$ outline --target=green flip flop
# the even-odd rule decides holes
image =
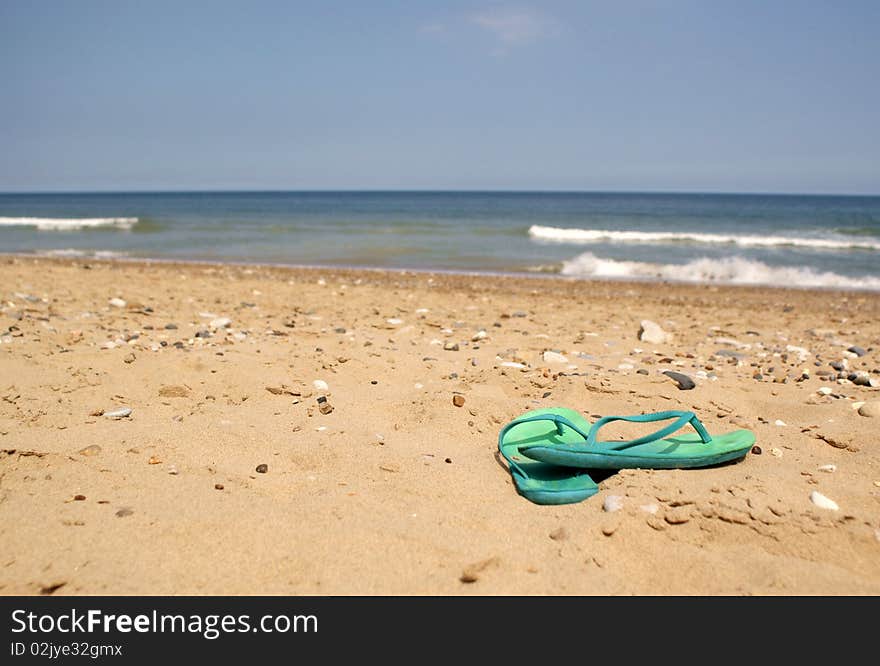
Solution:
[[[582,431],[590,426],[576,411],[561,408],[532,410],[504,426],[499,435],[499,450],[507,461],[514,483],[520,495],[535,503],[557,505],[579,502],[599,492],[598,486],[585,471],[527,459],[520,453],[524,446],[543,446],[554,447],[558,445],[572,446],[583,441]],[[568,431],[561,428],[560,422],[569,425]]]
[[[711,437],[693,411],[666,411],[632,416],[606,416],[584,431],[582,418],[577,420],[557,416],[556,425],[559,431],[566,433],[553,440],[523,443],[518,448],[519,454],[533,460],[556,466],[595,469],[649,468],[654,469],[699,468],[738,460],[746,456],[755,441],[755,433],[742,429]],[[659,421],[676,418],[674,422],[648,435],[627,441],[607,442],[597,441],[598,430],[607,423],[620,420],[639,423]],[[670,436],[689,423],[696,432]]]

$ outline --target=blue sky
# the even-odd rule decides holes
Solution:
[[[507,2],[170,2],[1,0],[0,5],[0,191],[203,189],[484,189],[880,193],[880,2],[735,1]]]

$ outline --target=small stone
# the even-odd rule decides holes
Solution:
[[[387,464],[379,465],[379,469],[387,472],[396,473],[400,471],[400,466],[394,463]]]
[[[838,372],[844,372],[847,368],[847,363],[845,359],[841,361],[832,362],[828,365]]]
[[[78,494],[73,497],[74,502],[75,501],[84,501],[86,500],[86,496],[81,494]]]
[[[859,346],[855,346],[848,347],[847,351],[854,354],[858,357],[862,357],[867,353],[865,349]]]
[[[818,394],[826,396],[832,394],[833,392],[832,388],[826,387],[820,387],[817,391]]]
[[[109,305],[118,308],[125,308],[127,304],[126,301],[120,298],[116,297],[109,300]]]
[[[876,401],[867,402],[858,408],[858,414],[865,417],[880,418],[880,402]]]
[[[810,493],[810,499],[813,504],[820,508],[835,511],[839,510],[837,503],[815,490]]]
[[[480,330],[472,336],[471,340],[475,342],[481,340],[485,339],[487,336],[487,334],[485,330]]]
[[[109,418],[118,419],[125,418],[131,415],[132,409],[127,407],[124,407],[109,411],[103,412],[103,416]]]
[[[154,455],[149,458],[148,463],[148,464],[153,465],[160,464],[162,461],[159,457]]]
[[[449,351],[459,351],[459,347],[458,343],[448,342],[446,342],[443,347],[444,350]]]
[[[604,499],[603,504],[603,510],[610,513],[618,511],[623,508],[623,498],[618,495],[609,495]]]
[[[134,353],[128,353],[123,359],[124,363],[129,364],[133,363],[136,359],[136,357]]]
[[[123,507],[118,510],[115,513],[116,516],[121,518],[133,515],[134,511],[128,507]]]
[[[227,328],[231,325],[232,321],[229,317],[219,317],[214,319],[210,322],[209,326],[214,329],[220,329]]]
[[[266,464],[260,464],[256,466],[255,470],[257,473],[264,474],[268,472],[268,465]]]
[[[752,447],[751,452],[751,453],[756,455],[760,455],[762,454],[762,450],[760,446],[756,445]]]
[[[832,473],[836,471],[838,467],[834,464],[825,464],[827,465],[822,465],[818,467],[818,470],[823,472]]]
[[[784,421],[778,419],[773,423],[777,426],[782,427],[788,426],[787,425]]]
[[[636,371],[636,373],[642,375],[648,375],[649,373],[649,371],[647,369],[641,368]]]
[[[688,376],[684,374],[673,371],[664,371],[663,374],[669,377],[676,382],[680,390],[690,390],[696,387],[695,382]]]
[[[465,399],[463,395],[456,394],[455,396],[454,394],[452,401],[455,407],[462,407],[465,403]]]
[[[671,525],[677,525],[689,522],[691,518],[690,508],[686,506],[670,508],[664,515],[664,520]]]
[[[652,321],[643,319],[640,323],[640,329],[638,335],[639,340],[653,344],[662,344],[669,341],[670,336],[659,325]]]
[[[329,390],[329,386],[325,381],[321,380],[314,380],[313,385],[316,390],[325,391]]]
[[[98,455],[102,450],[99,445],[94,444],[86,447],[78,451],[79,454],[85,456],[91,456]]]
[[[404,322],[401,319],[397,318],[389,318],[385,321],[390,325],[396,326]]]
[[[566,364],[570,361],[563,355],[556,352],[550,351],[544,351],[542,356],[544,363],[557,364]]]
[[[168,323],[163,327],[167,330],[177,330],[178,326],[176,324],[172,323]]]
[[[220,483],[216,483],[214,486],[214,489],[217,490],[224,490],[224,485]]]

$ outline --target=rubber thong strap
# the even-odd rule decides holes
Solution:
[[[579,427],[566,418],[562,416],[554,414],[545,414],[516,419],[507,424],[500,432],[498,442],[500,451],[512,469],[513,469],[524,478],[528,478],[525,472],[505,452],[503,448],[503,443],[504,437],[510,429],[518,425],[531,422],[542,421],[551,421],[555,423],[556,427],[556,434],[561,437],[564,433],[563,426],[567,426],[589,442],[588,434],[583,432]]]
[[[703,443],[709,443],[712,439],[701,422],[693,412],[687,411],[665,411],[647,414],[630,416],[609,416],[601,418],[591,428],[587,438],[587,445],[592,446],[598,444],[604,445],[614,450],[618,450],[662,439],[690,423],[698,433]],[[597,442],[596,437],[600,428],[610,422],[621,420],[631,422],[650,422],[666,420],[676,418],[673,423],[652,433],[632,440],[621,442]]]

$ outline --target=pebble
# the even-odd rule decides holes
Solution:
[[[121,408],[109,411],[105,411],[103,414],[104,417],[118,419],[127,417],[131,415],[133,409],[126,407]]]
[[[777,426],[782,427],[788,426],[787,425],[784,421],[778,419],[773,423]]]
[[[177,330],[178,326],[176,324],[172,323],[168,323],[163,327],[167,330]]]
[[[880,402],[876,401],[864,403],[858,410],[858,414],[865,417],[880,418]]]
[[[846,350],[854,354],[858,357],[862,357],[867,353],[865,349],[861,347],[853,345]]]
[[[818,470],[823,472],[832,473],[836,471],[838,467],[834,464],[825,464],[827,465],[822,465],[818,467]]]
[[[130,508],[124,507],[116,511],[115,514],[118,517],[125,517],[133,515],[134,511]]]
[[[487,334],[485,330],[481,330],[472,336],[471,340],[473,341],[477,341],[485,339],[487,336]]]
[[[861,372],[853,373],[848,376],[848,379],[853,382],[853,384],[861,386],[871,386],[871,379],[867,372]]]
[[[385,322],[391,325],[398,325],[404,322],[402,320],[398,318],[388,318]]]
[[[214,489],[217,490],[224,490],[224,485],[219,483],[217,483],[214,485]]]
[[[123,360],[126,364],[130,364],[134,362],[136,359],[136,357],[134,353],[130,353],[124,357]]]
[[[329,386],[325,381],[321,380],[314,380],[313,385],[316,390],[320,390],[325,391],[329,390]]]
[[[832,389],[828,387],[820,387],[817,391],[818,394],[823,395],[829,395],[833,393]]]
[[[813,504],[820,508],[826,509],[834,511],[838,511],[839,507],[837,503],[815,490],[810,493],[810,499]]]
[[[640,329],[638,335],[639,340],[653,344],[662,344],[668,341],[670,337],[668,333],[663,330],[657,323],[649,320],[642,320],[640,323]]]
[[[122,299],[117,297],[118,298],[113,298],[109,300],[109,304],[114,307],[123,308],[127,305],[126,301]]]
[[[500,363],[500,367],[507,367],[521,369],[525,369],[527,366],[521,363],[507,361]]]
[[[454,394],[452,401],[455,407],[462,407],[465,403],[465,399],[463,395],[456,394],[455,396]]]
[[[696,387],[695,382],[688,376],[684,374],[673,371],[664,371],[663,374],[669,377],[676,382],[680,390],[690,390]]]
[[[847,363],[844,359],[843,361],[836,361],[829,364],[833,369],[839,372],[844,372],[847,368]]]
[[[756,445],[752,447],[751,452],[751,453],[756,455],[760,455],[762,454],[762,450],[760,446]]]
[[[266,464],[260,464],[256,466],[255,471],[258,473],[264,474],[268,472],[268,465]]]
[[[219,317],[212,320],[209,325],[211,328],[218,329],[226,328],[230,326],[232,322],[231,318],[223,317]]]
[[[623,507],[623,498],[618,495],[609,495],[604,499],[603,506],[603,510],[610,513],[621,510]]]
[[[79,454],[85,456],[92,456],[96,455],[100,453],[102,449],[99,445],[94,444],[86,447],[78,451]]]
[[[446,342],[443,347],[444,350],[449,351],[459,351],[459,347],[458,343]]]
[[[559,353],[551,351],[544,351],[542,356],[544,363],[559,364],[566,364],[570,361],[563,355]]]

